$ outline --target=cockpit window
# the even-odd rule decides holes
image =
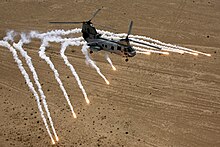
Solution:
[[[130,48],[129,46],[128,51],[131,52],[132,50],[131,46]]]
[[[126,49],[128,52],[132,52],[133,51],[132,47],[128,47]]]

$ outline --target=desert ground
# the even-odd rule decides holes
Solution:
[[[81,51],[81,47],[69,47],[66,52],[70,62],[75,68],[79,75],[90,100],[91,104],[86,104],[82,94],[72,74],[59,55],[60,45],[53,42],[45,53],[50,57],[59,73],[78,118],[73,118],[64,96],[57,83],[51,70],[45,61],[39,58],[38,51],[40,44],[40,40],[35,40],[24,46],[31,58],[46,96],[49,109],[60,141],[53,145],[47,133],[41,117],[34,97],[29,89],[8,48],[0,47],[0,147],[16,146],[21,147],[27,146],[40,147],[48,146],[117,147],[137,147],[156,146],[163,147],[167,146],[182,147],[215,147],[220,146],[220,17],[220,0],[214,0],[112,0],[107,1],[95,0],[49,0],[0,0],[0,41],[4,38],[8,30],[14,30],[18,32],[28,32],[32,30],[44,32],[57,29],[67,30],[82,27],[78,24],[70,25],[50,25],[48,21],[80,21],[88,19],[97,8],[103,8],[93,21],[96,28],[118,33],[127,33],[129,21],[133,19],[134,23],[132,34],[142,35],[157,39],[164,42],[178,45],[211,54],[211,57],[201,55],[197,56],[186,54],[171,53],[167,56],[157,54],[145,55],[137,55],[126,63],[122,57],[111,54],[111,59],[117,70],[113,71],[105,59],[103,51],[90,55],[110,82],[108,86],[94,69],[86,65],[84,56]],[[19,55],[20,59],[24,62],[24,67],[31,76],[31,74],[23,58]]]

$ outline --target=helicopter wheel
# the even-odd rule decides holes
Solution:
[[[128,58],[126,58],[125,61],[128,62]]]
[[[90,51],[90,54],[94,53],[92,52],[94,51]]]

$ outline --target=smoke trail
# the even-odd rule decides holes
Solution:
[[[31,82],[29,77],[22,64],[22,61],[19,59],[16,51],[8,42],[4,41],[0,41],[0,45],[9,49],[12,54],[15,61],[18,65],[18,67],[24,77],[27,84],[29,88],[34,95],[37,102],[38,108],[40,112],[42,118],[47,131],[51,139],[53,145],[54,143],[55,145],[55,142],[49,129],[46,119],[44,115],[44,113],[42,109],[42,106],[41,106],[39,97],[34,87],[32,82]]]
[[[137,51],[135,52],[139,54],[151,55],[151,53],[149,52]]]
[[[135,46],[133,46],[133,48],[140,51],[144,51],[153,53],[164,54],[169,55],[169,53],[167,52],[163,52],[156,50],[149,50],[151,49],[155,49],[152,47],[150,47],[145,45],[132,42],[129,44],[133,45],[137,45]],[[151,48],[149,49],[141,48],[140,47],[144,47]],[[141,46],[139,47],[136,46]]]
[[[67,30],[68,31],[60,30],[53,30],[49,32],[46,33],[42,33],[42,34],[36,31],[31,31],[30,34],[31,38],[37,38],[42,40],[43,39],[47,37],[50,37],[47,39],[51,39],[51,37],[52,37],[54,41],[51,42],[61,42],[67,40],[65,41],[70,40],[74,39],[73,40],[76,38],[72,38],[66,39],[68,38],[62,39],[61,36],[66,35],[78,33],[82,32],[81,31],[81,29],[75,28],[77,29]],[[83,39],[82,37],[78,37],[77,39]]]
[[[144,43],[141,45],[148,47],[148,45],[143,45],[145,44],[149,44],[150,46],[154,46],[158,48],[161,48],[162,51],[164,48],[170,49],[171,52],[172,50],[172,49],[164,46],[153,43],[148,42],[138,39],[132,39],[131,41],[132,43],[136,43],[132,41],[133,40],[137,42]],[[159,49],[154,48],[157,50]],[[153,47],[152,48],[153,50]]]
[[[96,69],[97,73],[104,79],[107,85],[109,85],[110,84],[108,80],[106,78],[101,72],[100,70],[96,65],[94,61],[90,59],[87,49],[89,48],[85,43],[82,47],[82,52],[85,56],[86,60],[92,67]]]
[[[111,60],[107,53],[106,52],[105,57],[106,59],[109,63],[114,71],[116,70],[116,69]]]
[[[53,30],[49,32],[41,34],[43,36],[49,36],[53,35],[62,36],[71,34],[80,33],[81,33],[81,28],[75,28],[75,29],[64,31],[66,30]]]
[[[199,55],[197,53],[186,51],[181,50],[172,48],[170,47],[165,46],[156,44],[154,43],[147,42],[139,39],[132,39],[132,40],[142,43],[146,43],[150,45],[155,46],[159,48],[161,48],[161,50],[167,51],[180,53],[181,54],[186,53],[194,55]]]
[[[212,56],[209,54],[193,50],[188,48],[175,45],[174,45],[167,43],[162,42],[158,40],[143,36],[133,35],[131,35],[129,36],[135,39],[141,39],[148,40],[152,42],[159,43],[157,44],[163,45],[163,47],[167,48],[171,48],[172,50],[172,52],[176,52],[181,53],[181,54],[186,53],[194,55],[198,56],[196,55],[201,54],[207,56]],[[166,50],[169,51],[171,50]],[[175,50],[177,51],[174,51]]]
[[[181,47],[176,45],[174,45],[167,43],[162,42],[158,40],[143,36],[135,35],[130,35],[130,37],[128,38],[135,39],[142,39],[147,40],[152,42],[156,42],[154,43],[152,43],[144,41],[144,42],[149,44],[150,43],[151,45],[163,47],[163,50],[167,51],[176,52],[181,54],[186,53],[191,54],[197,56],[199,54],[205,55],[208,56],[212,56],[209,54],[193,50],[185,47]],[[109,36],[113,37],[114,38],[118,37],[120,38],[124,38],[128,35],[124,33],[118,34],[117,34],[110,32],[102,30],[98,30],[96,31],[106,37]],[[144,40],[139,40],[142,41]],[[155,44],[156,43],[158,44]]]
[[[16,44],[17,43],[13,43],[13,46],[20,51],[21,55],[24,57],[29,68],[33,75],[33,78],[38,88],[38,90],[40,94],[43,104],[44,107],[46,112],[49,119],[50,124],[56,139],[57,142],[59,140],[55,129],[53,123],[52,119],[50,115],[50,114],[46,100],[46,97],[43,91],[40,83],[39,80],[38,76],[31,60],[31,58],[27,53],[22,47],[24,43],[29,43],[30,41],[25,34],[22,33],[21,36],[21,40]]]
[[[150,55],[151,53],[155,53],[168,55],[170,53],[166,52],[157,51],[156,48],[146,45],[130,41],[131,46],[132,45],[137,45],[132,47],[135,49],[140,50],[142,51],[137,53],[142,53],[143,51],[147,51],[149,53],[143,53],[145,54]],[[184,53],[184,51],[177,51],[179,50],[174,51],[166,47],[157,45],[158,44],[152,44],[152,43],[141,40],[134,39],[135,41],[139,41],[139,42],[147,44],[158,47],[163,47],[163,49],[161,50],[168,51],[176,52],[180,53]],[[108,36],[105,34],[104,34],[101,36],[107,39],[114,39],[118,40],[123,39],[120,37],[121,35],[116,36],[118,35],[116,34],[111,34],[114,36]],[[140,48],[136,46],[144,47],[152,49],[152,50]]]
[[[134,46],[132,47],[138,51],[143,52],[148,52],[150,56],[151,53],[155,53],[160,54],[169,55],[169,52],[163,52],[155,50],[151,50],[138,47]]]
[[[178,49],[174,49],[170,47],[167,47],[167,46],[158,45],[159,44],[151,43],[151,42],[143,41],[144,40],[136,39],[136,38],[132,38],[132,40],[130,41],[130,43],[137,46],[146,47],[154,50],[157,50],[156,48],[152,47],[151,46],[154,46],[159,48],[163,48],[161,50],[164,50],[164,51],[177,52],[177,53],[180,53],[183,54],[183,53],[189,53],[185,51],[183,51]],[[107,31],[100,31],[100,33],[104,33],[102,34],[102,37],[106,38],[106,39],[116,39],[116,40],[119,40],[126,36],[127,34],[115,34],[110,32],[107,32]],[[137,42],[140,42],[140,43],[133,42],[132,40],[137,41]],[[154,51],[150,51],[155,53],[158,53],[156,51],[155,52]],[[140,43],[144,43],[144,44],[140,44]],[[146,45],[149,44],[150,46]],[[144,44],[146,44],[145,46]],[[193,55],[195,55],[194,53]],[[132,36],[132,35],[129,35]],[[110,35],[111,35],[111,36]],[[192,54],[192,53],[191,54]]]
[[[131,46],[132,45],[137,45],[132,47],[135,49],[140,50],[142,51],[138,53],[142,53],[144,51],[151,52],[149,53],[145,53],[143,54],[151,55],[149,54],[151,53],[155,53],[168,55],[170,53],[166,52],[157,51],[156,48],[146,45],[130,41]],[[169,47],[161,46],[156,44],[152,44],[152,43],[141,40],[134,39],[132,40],[147,44],[158,47],[163,47],[163,49],[161,50],[168,51],[177,52],[180,53],[184,53],[184,51],[180,51],[176,50],[176,51],[173,50],[168,48]],[[108,36],[105,34],[104,34],[101,36],[107,39],[117,39],[115,40],[123,39],[120,37],[118,37],[122,35],[114,36]],[[140,48],[136,46],[144,47],[152,49],[152,50]],[[113,35],[115,35],[114,33]]]
[[[65,55],[65,51],[67,47],[68,45],[69,47],[70,42],[65,42],[63,43],[62,43],[60,52],[61,56],[63,59],[65,63],[70,69],[76,80],[78,84],[78,85],[80,88],[82,92],[87,103],[88,105],[90,102],[88,98],[85,90],[81,82],[79,77],[74,68],[69,62],[67,56]],[[79,40],[78,42],[76,41],[77,42],[72,42],[71,46],[72,45],[76,44],[74,45],[78,46],[80,45],[80,44]]]
[[[142,39],[151,41],[165,46],[174,48],[175,49],[183,50],[184,51],[189,51],[185,53],[191,52],[195,52],[194,53],[205,55],[208,56],[212,56],[209,54],[193,50],[188,48],[175,45],[174,45],[167,43],[162,42],[158,40],[143,36],[133,35],[129,35],[133,38]]]
[[[145,45],[133,42],[130,42],[130,44],[134,46],[134,45],[137,46],[144,47],[150,49],[154,49],[155,51],[155,48]]]
[[[15,32],[13,31],[15,30],[10,30],[12,31],[7,32],[6,37],[3,38],[4,41],[12,41],[13,42],[14,41],[14,37],[18,34]]]
[[[49,57],[46,56],[45,52],[46,48],[48,45],[48,38],[46,38],[42,40],[42,43],[40,47],[39,56],[47,62],[47,63],[53,71],[55,76],[55,78],[59,84],[60,87],[64,95],[64,96],[66,99],[70,108],[74,118],[76,118],[76,115],[73,109],[72,105],[70,101],[67,93],[65,89],[61,80],[60,80],[58,71],[56,70],[52,62]]]
[[[102,37],[108,39],[119,40],[124,38],[122,38],[118,36],[114,36],[116,35],[112,36],[109,36],[105,34],[102,34]]]

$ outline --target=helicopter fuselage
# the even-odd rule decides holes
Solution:
[[[136,51],[129,45],[125,45],[120,43],[120,40],[108,40],[104,38],[100,38],[96,39],[87,39],[88,41],[88,45],[90,46],[90,50],[95,52],[103,50],[108,52],[112,53],[125,57],[132,57],[136,55]]]
[[[83,22],[82,29],[83,37],[87,43],[90,47],[90,51],[93,52],[93,51],[95,52],[103,50],[108,52],[116,54],[127,58],[128,57],[132,57],[136,55],[136,52],[129,43],[124,40],[111,40],[104,38],[101,37],[101,34],[98,34],[96,30],[93,26],[91,22],[85,22],[84,24]]]

